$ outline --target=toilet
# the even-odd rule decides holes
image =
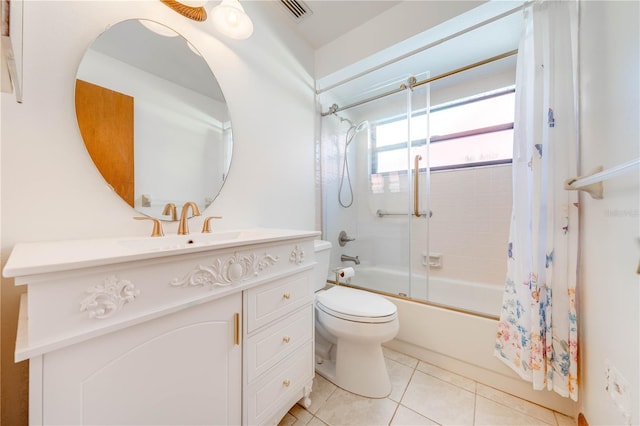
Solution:
[[[315,240],[316,265],[313,274],[315,290],[315,312],[316,372],[339,387],[356,394],[372,398],[384,398],[391,392],[391,384],[382,351],[382,343],[389,341],[397,335],[399,328],[396,306],[380,295],[339,285],[324,290],[329,270],[331,243],[327,241]]]

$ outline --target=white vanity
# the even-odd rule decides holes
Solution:
[[[310,271],[315,266],[313,241],[318,232],[270,230],[252,230],[149,238],[113,239],[17,244],[4,268],[5,277],[15,277],[15,285],[28,285],[28,293],[22,297],[15,359],[30,361],[30,424],[267,424],[277,422],[300,399],[307,403],[314,375],[313,288]]]

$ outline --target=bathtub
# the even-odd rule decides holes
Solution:
[[[412,277],[417,284],[412,290],[413,294],[423,291],[430,297],[428,302],[392,296],[407,292],[407,275],[397,270],[359,265],[355,268],[355,276],[346,281],[349,285],[384,293],[386,298],[397,306],[400,329],[395,339],[383,345],[460,375],[502,391],[574,417],[578,409],[577,404],[552,392],[532,390],[531,384],[526,382],[493,355],[502,298],[502,286],[433,277],[428,286],[424,286],[425,276],[416,275]]]
[[[413,274],[411,283],[412,287],[409,295],[408,277],[405,272],[383,267],[355,266],[356,275],[345,282],[357,287],[393,295],[410,296],[414,299],[494,318],[498,318],[501,309],[503,292],[503,285],[481,283],[431,276],[427,285],[425,275]]]

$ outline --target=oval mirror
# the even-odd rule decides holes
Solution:
[[[216,79],[206,62],[188,41],[166,26],[147,20],[128,20],[112,26],[97,38],[85,54],[77,71],[75,95],[77,121],[84,143],[94,163],[109,185],[129,204],[142,214],[165,220],[175,220],[175,216],[165,207],[171,203],[179,209],[186,201],[194,201],[202,210],[211,204],[222,188],[230,166],[232,151],[232,133],[226,101]]]

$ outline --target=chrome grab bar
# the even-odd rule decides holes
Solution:
[[[430,219],[433,215],[433,213],[430,209],[428,212],[419,210],[419,162],[423,157],[420,155],[416,155],[414,159],[414,209],[412,213],[413,216],[426,218],[428,216]],[[406,216],[408,213],[396,212],[390,212],[380,209],[376,210],[376,215],[379,217],[394,215]]]
[[[419,217],[421,216],[421,212],[419,210],[419,162],[422,158],[421,155],[416,155],[414,161],[414,213],[413,211],[414,216]]]

